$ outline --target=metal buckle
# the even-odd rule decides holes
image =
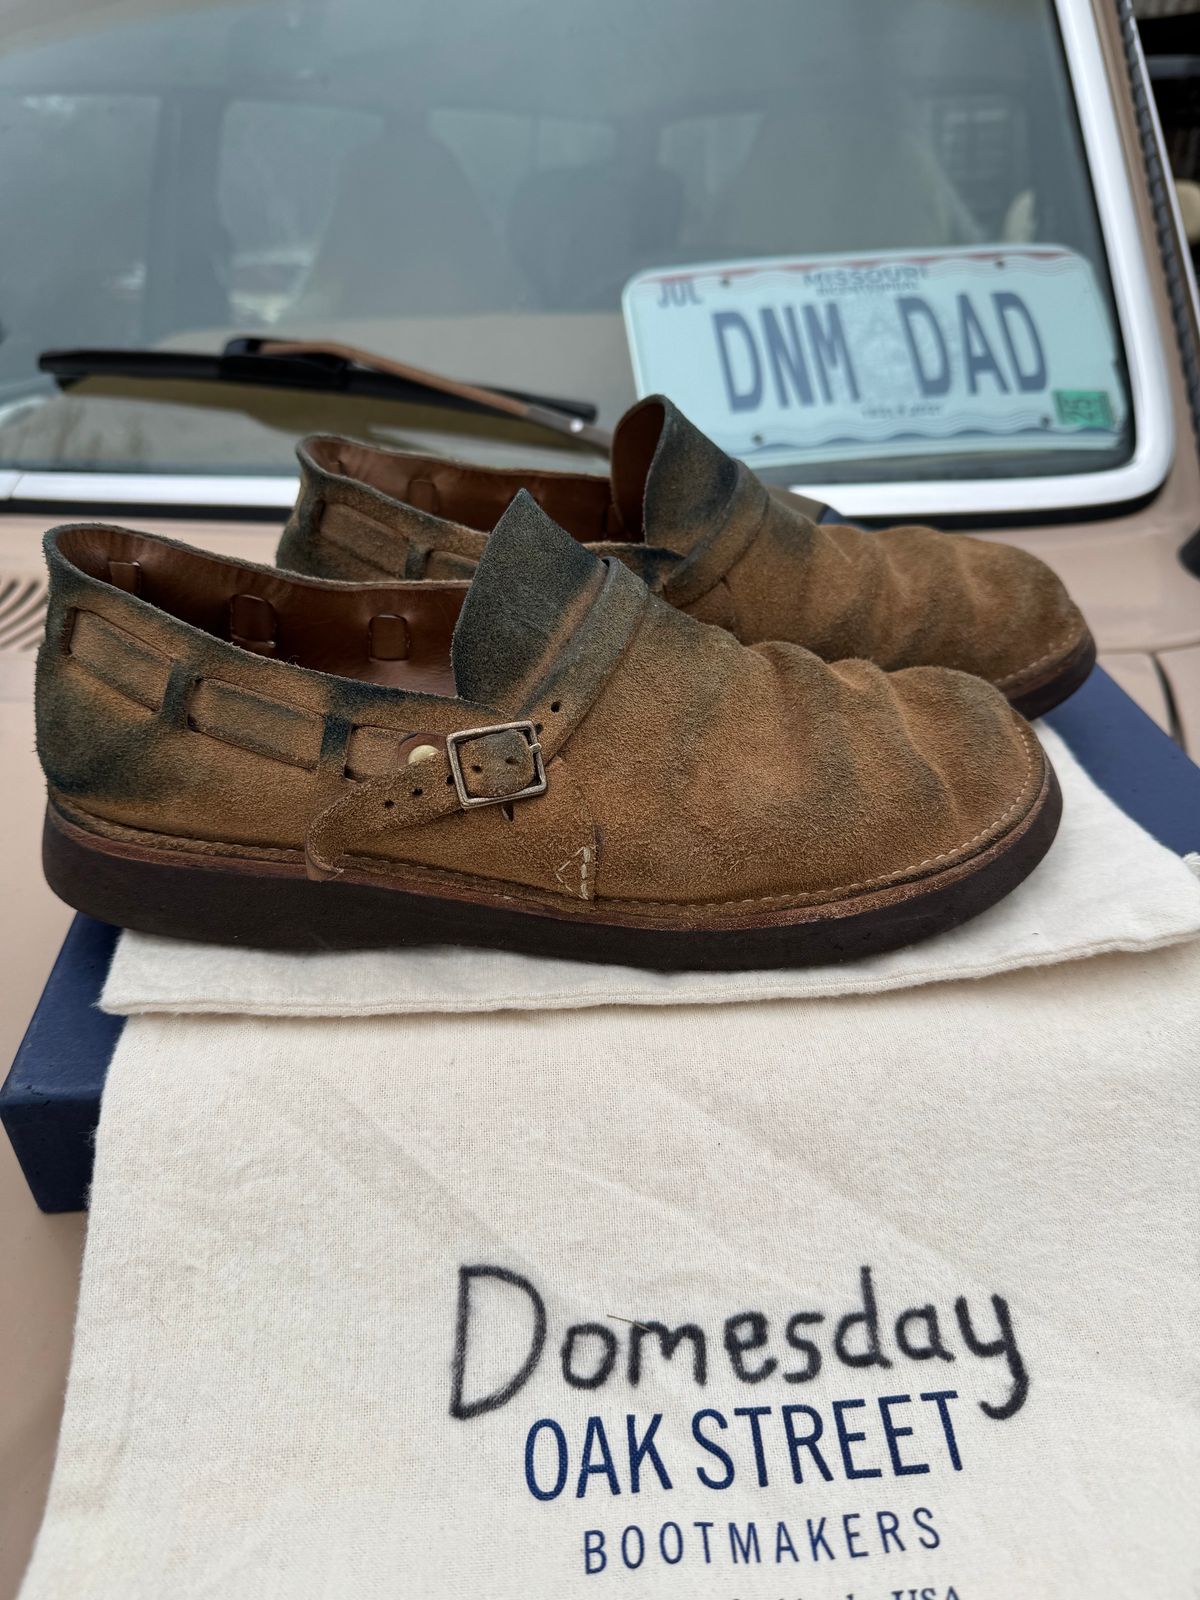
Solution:
[[[530,721],[516,721],[507,723],[456,731],[446,736],[446,750],[460,803],[463,809],[507,803],[540,795],[546,792],[548,786],[541,749],[534,723]],[[475,738],[507,731],[519,732],[525,737],[534,760],[534,781],[525,788],[512,794],[476,796],[469,793],[465,784],[459,751],[460,744]]]

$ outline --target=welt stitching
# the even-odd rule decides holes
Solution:
[[[845,886],[831,892],[840,893],[870,887],[896,880],[926,867],[947,861],[959,856],[984,840],[1004,823],[1020,806],[1035,777],[1032,740],[1032,735],[1021,729],[1021,735],[1026,757],[1026,770],[1021,789],[1013,802],[997,817],[982,830],[963,843],[937,855],[928,857],[914,865],[880,877]]]
[[[995,685],[1002,688],[1019,680],[1052,660],[1063,652],[1064,647],[1082,642],[1084,631],[1077,630],[1072,633],[1064,635],[1054,643],[1047,652],[1035,660],[997,680]]]
[[[182,853],[203,857],[216,854],[215,846],[231,859],[254,861],[290,862],[303,860],[303,851],[288,847],[263,845],[247,845],[232,841],[216,841],[169,833],[164,830],[119,822],[92,812],[52,790],[49,795],[54,806],[73,826],[85,826],[102,837],[121,842],[137,842],[141,840],[165,840],[170,847]]]

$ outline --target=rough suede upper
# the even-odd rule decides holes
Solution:
[[[731,631],[744,644],[775,640],[801,644],[829,661],[861,656],[888,670],[920,665],[946,666],[977,674],[1017,698],[1090,642],[1086,623],[1056,575],[1039,559],[1013,547],[915,526],[876,531],[811,521],[792,497],[768,491],[748,468],[730,458],[661,396],[636,405],[619,423],[613,445],[612,480],[578,474],[487,469],[319,436],[300,446],[301,492],[278,549],[281,566],[313,575],[344,578],[469,576],[484,547],[489,529],[517,490],[525,486],[561,525],[600,554],[617,556],[674,606]]]

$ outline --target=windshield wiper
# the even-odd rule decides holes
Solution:
[[[37,366],[65,389],[87,378],[107,376],[243,384],[432,403],[470,412],[507,415],[591,445],[607,455],[611,447],[611,432],[595,424],[596,408],[592,403],[468,383],[349,345],[326,341],[304,341],[240,337],[229,340],[218,354],[165,350],[77,348],[42,352]]]

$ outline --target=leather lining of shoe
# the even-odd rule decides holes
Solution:
[[[56,542],[61,555],[85,574],[123,590],[189,625],[246,650],[314,670],[404,689],[455,695],[450,652],[453,633],[468,586],[464,581],[431,581],[382,584],[335,584],[249,565],[209,553],[193,551],[161,538],[100,525],[78,525],[60,530]]]
[[[612,459],[612,491],[619,519],[629,538],[644,541],[644,499],[650,468],[661,439],[666,419],[665,408],[656,396],[635,406],[623,416],[614,435]]]
[[[333,436],[318,436],[307,439],[302,447],[321,474],[368,488],[395,502],[441,518],[477,532],[489,533],[521,488],[529,492],[547,514],[578,541],[587,542],[608,538],[639,539],[626,528],[606,477],[575,472],[534,472],[475,466],[447,459],[392,451]]]

